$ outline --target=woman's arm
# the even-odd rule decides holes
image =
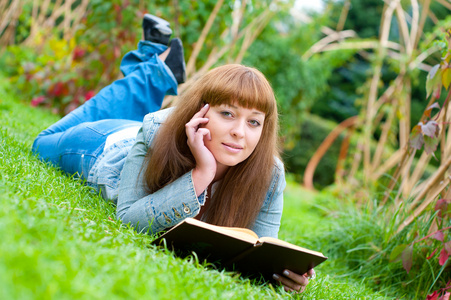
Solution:
[[[187,143],[196,161],[196,166],[193,171],[193,178],[195,189],[199,195],[211,184],[216,174],[216,161],[210,150],[204,145],[204,138],[211,140],[211,136],[210,131],[206,128],[201,127],[210,121],[205,116],[209,109],[209,105],[207,103],[199,112],[195,114],[191,120],[185,126],[187,137]]]
[[[277,238],[280,226],[283,208],[283,192],[286,185],[284,169],[283,163],[278,159],[276,157],[276,162],[274,168],[271,182],[262,207],[252,228],[251,229],[260,237],[272,237]]]
[[[201,192],[198,198],[193,182],[192,171],[183,175],[175,181],[154,193],[150,194],[147,193],[144,184],[142,167],[148,148],[145,135],[154,134],[159,126],[147,128],[145,123],[138,133],[135,143],[127,157],[121,176],[117,206],[117,218],[122,220],[124,223],[132,225],[138,231],[143,232],[147,231],[152,234],[173,226],[177,224],[188,217],[194,217],[199,213],[201,205],[205,203],[205,193]]]

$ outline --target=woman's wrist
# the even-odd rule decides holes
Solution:
[[[213,180],[215,175],[215,172],[211,170],[205,170],[197,167],[193,169],[192,174],[194,186],[196,193],[197,196],[201,195],[207,188]]]

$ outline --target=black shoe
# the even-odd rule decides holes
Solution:
[[[178,84],[180,84],[186,81],[186,67],[184,58],[182,42],[179,38],[175,38],[171,40],[171,41],[169,46],[170,50],[164,62],[170,69],[174,75],[176,79]]]
[[[150,14],[145,14],[144,16],[142,25],[144,34],[144,39],[148,41],[165,45],[168,45],[170,37],[172,33],[169,22],[165,20]]]

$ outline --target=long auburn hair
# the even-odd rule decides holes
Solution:
[[[256,109],[265,113],[265,119],[260,139],[253,153],[244,161],[228,169],[223,179],[219,182],[208,208],[204,214],[207,222],[215,225],[241,227],[250,227],[255,220],[262,205],[269,187],[274,167],[274,159],[278,154],[277,140],[278,120],[277,106],[274,93],[269,83],[261,72],[256,69],[237,64],[231,64],[215,68],[200,78],[186,91],[180,96],[178,104],[160,129],[151,147],[149,147],[144,166],[144,181],[149,193],[153,193],[172,182],[195,167],[196,162],[187,144],[187,136],[185,130],[185,124],[207,103],[211,106],[226,104]]]

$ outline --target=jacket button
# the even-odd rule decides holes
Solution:
[[[189,207],[185,206],[184,205],[184,209],[183,209],[186,214],[189,214],[191,211]]]
[[[166,223],[169,224],[171,223],[171,219],[163,212],[163,214],[165,218]]]

